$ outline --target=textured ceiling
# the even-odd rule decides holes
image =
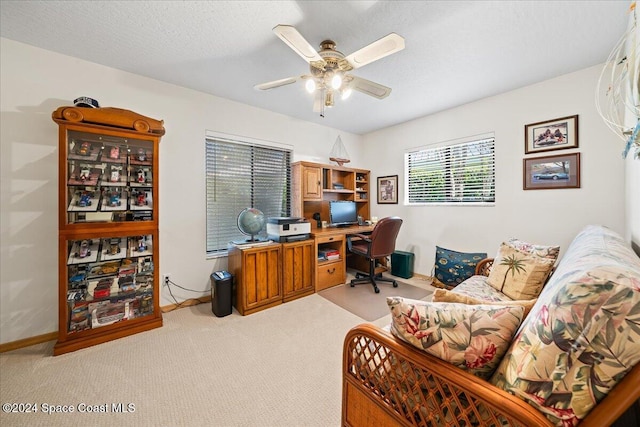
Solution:
[[[605,62],[609,53],[625,31],[630,1],[153,1],[13,1],[1,0],[0,35],[9,39],[134,73],[357,134],[362,134]],[[293,24],[314,48],[327,37],[337,42],[337,49],[347,55],[392,32],[405,37],[406,46],[404,50],[358,69],[353,74],[393,88],[389,98],[379,100],[357,92],[347,101],[339,101],[321,117],[312,111],[313,98],[305,92],[302,82],[266,91],[256,91],[255,84],[308,73],[308,65],[271,31],[276,24]],[[105,105],[118,105],[117,100],[100,100]]]

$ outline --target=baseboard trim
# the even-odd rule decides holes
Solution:
[[[211,300],[211,296],[204,296],[202,297],[185,300],[177,304],[171,304],[159,307],[162,313],[167,313],[174,310],[178,309],[210,302]]]
[[[56,340],[58,336],[58,331],[48,333],[1,344],[0,345],[0,353],[3,353],[50,341]],[[165,313],[177,309],[204,303],[211,302],[211,296],[206,296],[201,298],[187,300],[179,304],[172,304],[160,307],[161,312]]]
[[[58,331],[52,332],[15,341],[6,343],[0,344],[0,353],[11,351],[38,344],[54,340],[56,340],[58,336]]]

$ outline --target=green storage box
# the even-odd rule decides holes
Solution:
[[[392,275],[408,279],[413,276],[414,260],[414,254],[409,252],[400,251],[396,251],[391,254],[391,273]]]

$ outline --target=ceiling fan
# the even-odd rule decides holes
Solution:
[[[295,76],[256,85],[253,87],[260,90],[267,90],[291,84],[299,80],[306,80],[305,87],[309,93],[315,93],[314,112],[318,112],[324,118],[324,108],[334,106],[334,97],[337,92],[345,100],[355,90],[379,99],[387,97],[391,91],[389,87],[349,74],[351,70],[358,68],[404,49],[404,38],[394,33],[388,35],[345,57],[342,53],[335,49],[336,43],[331,40],[324,40],[320,45],[320,50],[316,51],[294,27],[289,25],[278,25],[273,28],[274,33],[310,65],[310,74]]]

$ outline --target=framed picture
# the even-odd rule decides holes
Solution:
[[[523,182],[524,190],[539,189],[549,189],[580,188],[580,153],[530,158],[525,158],[523,166]]]
[[[380,204],[397,204],[398,202],[397,197],[398,193],[397,188],[398,179],[398,175],[391,176],[378,177],[378,181],[377,202]]]
[[[525,125],[525,154],[548,151],[574,148],[578,148],[578,115],[574,115],[552,120]]]

